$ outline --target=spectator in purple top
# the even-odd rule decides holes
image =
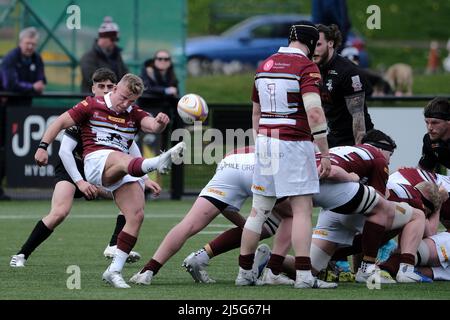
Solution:
[[[18,47],[10,51],[4,58],[0,67],[0,73],[2,85],[2,90],[7,91],[29,94],[39,94],[44,91],[46,83],[43,60],[40,55],[36,51],[37,44],[39,39],[39,34],[35,27],[28,27],[20,32],[19,37],[19,43]],[[32,96],[25,96],[21,95],[20,97],[9,97],[6,102],[6,106],[20,106],[27,107],[31,106],[32,100]]]

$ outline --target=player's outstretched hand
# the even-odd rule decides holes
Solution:
[[[160,194],[162,189],[158,183],[150,179],[146,179],[145,182],[145,188],[151,191],[151,192],[154,197],[158,197]]]
[[[48,154],[47,150],[41,149],[43,148],[38,148],[35,154],[35,160],[38,166],[46,166],[48,163]]]
[[[327,157],[322,157],[321,160],[321,162],[318,169],[319,169],[319,178],[321,179],[326,178],[329,176],[331,169],[331,162],[329,158]]]
[[[82,180],[76,182],[76,184],[79,190],[85,195],[87,199],[91,200],[96,198],[98,194],[98,190],[96,186],[91,184],[86,181]]]

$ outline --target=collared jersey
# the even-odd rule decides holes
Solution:
[[[331,164],[341,167],[346,171],[356,173],[362,181],[373,187],[384,196],[386,189],[386,184],[388,179],[389,173],[388,165],[386,160],[382,153],[376,148],[368,144],[358,144],[354,146],[350,146],[334,147],[329,150],[331,158]],[[316,160],[320,163],[320,157],[318,154]]]
[[[109,149],[129,153],[129,149],[140,127],[141,120],[149,114],[135,105],[129,107],[125,112],[117,113],[111,109],[110,93],[102,97],[88,97],[68,111],[73,120],[80,126],[83,146],[83,157],[92,152],[104,149]]]
[[[302,95],[310,92],[320,94],[319,89],[321,77],[317,66],[310,60],[305,55],[301,50],[289,47],[281,47],[277,53],[271,56],[261,63],[256,72],[252,96],[252,101],[260,104],[261,108],[261,115],[258,133],[284,140],[296,141],[311,140],[311,133],[303,103]]]

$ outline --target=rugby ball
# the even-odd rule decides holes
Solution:
[[[190,94],[187,94],[180,98],[177,105],[177,111],[184,123],[188,124],[192,124],[196,121],[202,122],[206,120],[208,115],[208,107],[204,99],[200,96],[191,92]]]

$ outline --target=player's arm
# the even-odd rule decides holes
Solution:
[[[67,172],[80,191],[89,199],[94,199],[97,197],[98,193],[97,187],[84,180],[81,174],[78,170],[77,165],[75,159],[73,155],[73,150],[77,147],[78,142],[69,136],[65,134],[62,139],[60,148],[58,154]]]
[[[40,144],[35,154],[35,161],[39,166],[43,166],[48,164],[48,157],[47,148],[55,139],[61,130],[67,128],[76,124],[68,112],[65,112],[61,115],[53,122],[50,125],[44,133]]]
[[[386,185],[388,180],[389,174],[389,169],[385,159],[383,158],[378,158],[373,160],[373,167],[372,172],[367,183],[370,186],[374,187],[377,192],[383,197],[386,198],[388,195],[386,191],[387,190]]]
[[[163,131],[166,127],[170,120],[168,116],[166,114],[162,113],[158,113],[156,117],[148,116],[142,118],[141,123],[140,121],[142,131],[148,133],[159,133]]]
[[[77,141],[70,137],[65,133],[63,136],[58,154],[64,166],[64,167],[74,183],[76,183],[79,181],[84,180],[82,176],[77,167],[75,159],[73,155],[73,151],[76,147],[78,143]]]
[[[253,102],[252,121],[252,129],[254,141],[256,141],[256,138],[259,127],[259,123],[261,116],[261,107],[259,103],[255,102]]]
[[[319,169],[319,174],[320,178],[325,178],[328,176],[331,169],[331,165],[329,152],[327,138],[327,124],[323,109],[322,110],[321,100],[319,94],[315,92],[308,92],[302,95],[303,102],[307,115],[308,122],[311,130],[311,133],[318,148],[321,154],[321,163]]]
[[[356,173],[352,172],[348,172],[346,171],[342,168],[338,166],[332,164],[330,173],[326,180],[331,180],[341,182],[359,182],[360,178]]]
[[[349,112],[352,116],[353,122],[353,132],[355,144],[361,143],[362,138],[366,132],[364,110],[365,97],[365,93],[366,92],[362,91],[349,96],[345,96],[345,100],[347,108]]]
[[[440,214],[440,210],[437,210],[431,214],[425,221],[425,226],[424,233],[423,237],[429,237],[434,235],[437,233],[439,225]]]

